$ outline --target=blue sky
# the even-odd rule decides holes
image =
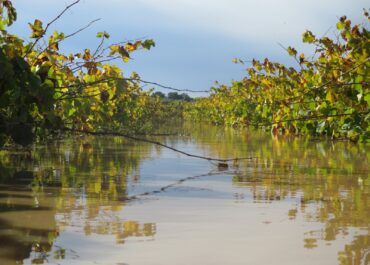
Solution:
[[[156,42],[156,47],[149,52],[141,51],[133,56],[134,60],[127,64],[120,64],[124,73],[138,72],[143,79],[182,89],[208,90],[216,80],[222,83],[230,83],[232,79],[239,79],[245,74],[245,66],[232,64],[232,59],[236,57],[247,60],[268,58],[289,64],[294,64],[278,43],[287,46],[292,45],[301,51],[310,52],[309,48],[301,43],[301,33],[308,28],[317,35],[332,34],[335,29],[335,24],[340,16],[346,15],[355,22],[362,22],[362,9],[370,6],[367,0],[240,0],[137,0],[133,1],[119,0],[81,0],[81,2],[55,23],[52,29],[57,29],[66,33],[72,32],[96,18],[103,19],[76,37],[65,42],[62,49],[75,51],[83,49],[97,47],[96,32],[105,30],[111,34],[111,41],[129,40],[142,37],[153,38]],[[65,6],[74,1],[58,0],[12,0],[18,11],[19,18],[11,31],[23,37],[28,37],[29,31],[27,24],[37,18],[45,22],[49,21],[57,15]]]

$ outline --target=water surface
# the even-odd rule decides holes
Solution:
[[[257,157],[255,159],[230,163],[228,169],[220,168],[214,163],[181,155],[152,145],[114,137],[96,137],[78,136],[32,147],[32,153],[0,151],[0,264],[110,264],[114,265],[219,264],[324,264],[370,264],[370,190],[369,145],[354,144],[346,142],[316,141],[305,138],[275,137],[260,131],[224,129],[209,126],[187,124],[180,128],[169,128],[178,135],[152,138],[191,153],[221,158],[244,157]]]

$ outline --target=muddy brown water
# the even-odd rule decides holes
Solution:
[[[280,137],[275,138],[265,132],[216,128],[212,126],[187,124],[180,128],[169,128],[170,132],[179,132],[177,136],[155,137],[154,139],[190,153],[222,158],[253,156],[257,159],[229,163],[229,168],[220,168],[214,163],[181,155],[146,143],[135,142],[115,137],[94,137],[78,136],[43,145],[33,146],[32,153],[0,151],[0,264],[53,264],[172,265],[207,264],[211,265],[282,264],[333,264],[370,265],[370,190],[369,145],[344,142],[314,141],[307,138]]]

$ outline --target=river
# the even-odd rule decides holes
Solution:
[[[152,139],[190,153],[218,158],[253,157],[253,159],[230,162],[227,168],[218,166],[215,162],[184,156],[173,151],[147,143],[132,141],[117,137],[75,136],[32,147],[31,153],[20,151],[0,151],[0,264],[39,264],[180,265],[214,265],[279,264],[370,265],[370,190],[369,145],[286,136],[274,137],[262,131],[226,129],[205,125],[186,124],[165,130],[174,135],[151,137]]]

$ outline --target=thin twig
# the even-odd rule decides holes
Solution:
[[[103,34],[103,35],[100,42],[95,51],[93,54],[93,58],[97,58],[97,56],[99,52],[102,48],[104,44],[105,38],[105,34]]]
[[[66,35],[64,39],[66,39],[74,36],[86,29],[90,27],[93,24],[101,20],[101,18],[96,18],[98,19],[95,19],[89,22],[88,24],[81,28],[70,34]],[[60,42],[59,40],[58,42]]]
[[[187,89],[179,89],[172,87],[160,84],[155,82],[147,81],[140,79],[139,79],[136,81],[143,83],[151,85],[154,85],[162,88],[171,90],[181,92],[185,92],[202,93],[208,93],[211,91],[209,90],[199,91]]]
[[[67,39],[76,35],[89,27],[96,22],[101,20],[101,18],[98,18],[88,23],[88,24],[72,33],[69,34],[65,36],[63,40],[58,40],[53,43],[54,44],[58,44],[66,39]],[[38,54],[35,58],[38,58],[41,54],[47,50],[50,44],[45,46],[47,47],[45,48],[41,51]]]
[[[112,77],[108,77],[103,79],[91,82],[89,82],[60,87],[55,87],[55,89],[71,88],[76,86],[81,87],[87,87],[95,85],[102,83],[105,83],[113,81],[122,81],[137,82],[146,84],[150,85],[154,85],[163,88],[175,91],[182,92],[204,93],[208,93],[211,91],[209,90],[204,90],[204,91],[185,89],[179,89],[172,87],[160,84],[156,82],[148,81],[142,79],[132,78],[126,78]]]

